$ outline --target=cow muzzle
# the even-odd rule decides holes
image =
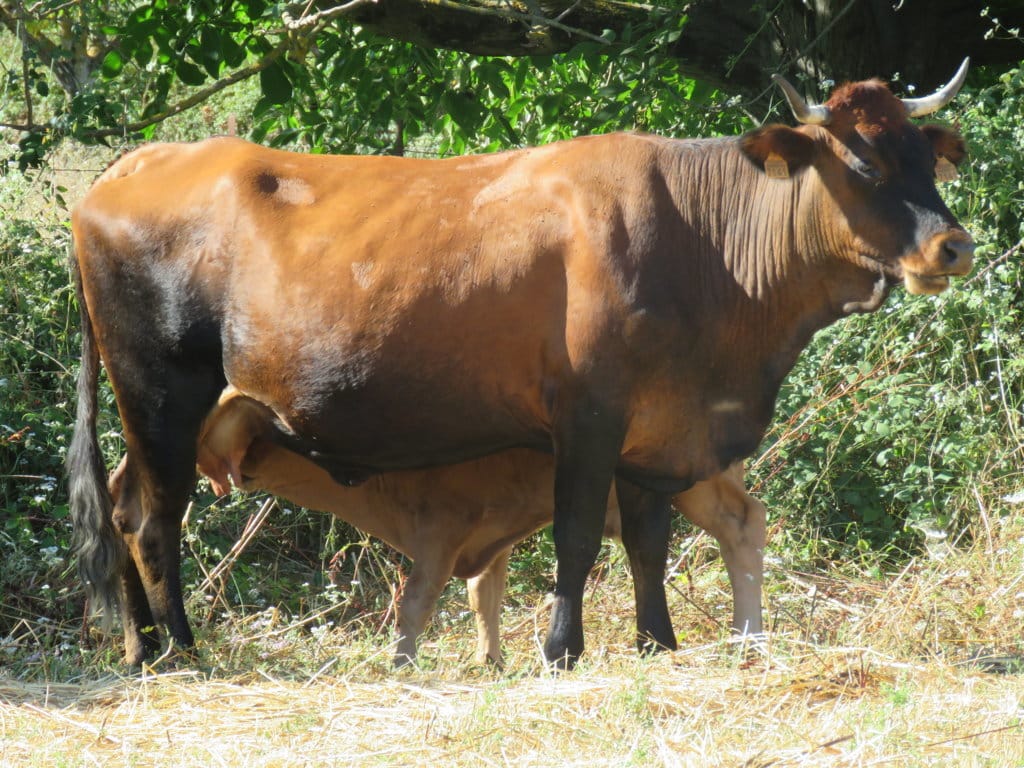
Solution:
[[[966,276],[972,269],[975,246],[972,238],[961,229],[932,236],[919,251],[901,260],[907,293],[919,295],[934,295],[942,292],[949,287],[949,277],[954,276]]]

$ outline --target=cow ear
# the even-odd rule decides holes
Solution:
[[[954,165],[959,165],[966,156],[966,146],[962,137],[955,131],[940,125],[929,124],[921,126],[921,130],[932,144],[936,158],[945,158]]]
[[[814,146],[814,140],[799,130],[783,125],[770,125],[750,132],[741,137],[740,142],[741,150],[751,161],[770,176],[782,178],[793,175],[811,163]]]

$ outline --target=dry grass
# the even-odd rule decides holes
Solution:
[[[432,673],[326,675],[311,683],[254,674],[225,678],[185,671],[74,685],[0,684],[0,759],[6,765],[276,766],[281,765],[687,765],[1019,765],[1024,759],[1021,681],[948,664],[900,662],[863,648],[790,650],[783,662],[735,665],[732,649],[718,643],[641,663],[628,653],[609,652],[571,675],[490,676],[453,669]]]
[[[160,663],[140,675],[67,683],[21,683],[0,674],[0,764],[70,766],[514,765],[851,766],[886,765],[1024,766],[1024,690],[1019,629],[1024,608],[1024,523],[1009,516],[987,524],[974,544],[914,560],[899,573],[873,579],[853,571],[810,576],[775,567],[769,574],[768,601],[775,631],[766,648],[747,654],[723,637],[717,618],[727,616],[720,566],[697,558],[671,591],[677,627],[688,629],[682,650],[647,660],[637,658],[629,643],[632,619],[629,581],[615,568],[595,586],[587,606],[589,652],[575,673],[550,676],[538,662],[543,610],[518,609],[506,616],[506,670],[477,669],[468,662],[472,646],[471,621],[454,621],[424,638],[421,669],[395,673],[389,667],[390,650],[379,634],[364,629],[277,625],[266,617],[238,617],[202,631],[201,669]],[[1000,657],[991,664],[970,660],[982,650]]]

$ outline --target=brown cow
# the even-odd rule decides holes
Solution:
[[[267,491],[304,507],[326,511],[387,542],[415,561],[398,607],[396,665],[415,658],[417,637],[422,631],[446,583],[453,575],[468,580],[468,591],[478,630],[477,661],[500,661],[500,609],[511,547],[552,520],[551,491],[555,477],[551,456],[526,449],[515,449],[464,463],[425,470],[398,471],[379,475],[356,487],[339,486],[319,465],[266,439],[272,432],[272,411],[229,386],[204,423],[198,447],[198,466],[218,494],[227,493],[232,482],[241,489]],[[673,506],[688,519],[718,538],[734,592],[733,628],[737,633],[761,634],[761,598],[765,520],[764,507],[744,491],[742,464],[673,497]],[[618,510],[613,494],[609,500],[606,535],[620,536]],[[123,461],[111,484],[114,498],[118,498]]]
[[[841,85],[824,105],[808,106],[788,84],[782,86],[801,127],[768,126],[734,139],[679,140],[636,134],[595,136],[494,155],[437,160],[299,155],[224,137],[195,144],[148,145],[126,156],[104,172],[74,211],[75,275],[82,316],[83,360],[75,434],[67,456],[78,562],[95,605],[123,600],[127,660],[136,662],[160,645],[155,627],[167,627],[175,644],[192,645],[180,584],[180,521],[195,480],[196,444],[202,421],[228,383],[274,412],[271,441],[312,460],[342,484],[356,484],[379,472],[452,464],[517,446],[554,453],[554,537],[558,569],[545,657],[567,667],[581,654],[583,586],[597,554],[613,476],[637,600],[637,639],[641,648],[675,647],[663,584],[672,496],[752,453],[766,430],[782,380],[815,332],[849,313],[875,310],[897,282],[913,293],[937,293],[971,269],[974,244],[936,193],[935,165],[961,162],[964,142],[948,128],[915,125],[910,119],[935,111],[956,95],[967,63],[948,86],[923,99],[900,100],[879,80]],[[122,492],[113,506],[95,433],[99,360],[103,359],[116,397],[127,449]]]

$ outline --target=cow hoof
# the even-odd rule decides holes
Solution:
[[[637,637],[637,649],[642,656],[652,656],[657,653],[677,650],[677,645],[674,636],[670,636],[664,641],[660,641],[648,635],[643,635]]]
[[[160,649],[159,635],[153,630],[136,634],[128,633],[125,637],[125,648],[123,660],[126,665],[133,668],[141,667],[145,662],[158,654]]]
[[[578,652],[573,652],[567,649],[559,648],[554,648],[549,645],[544,648],[544,656],[549,669],[556,672],[566,671],[570,671],[574,668],[582,653],[582,649]]]

